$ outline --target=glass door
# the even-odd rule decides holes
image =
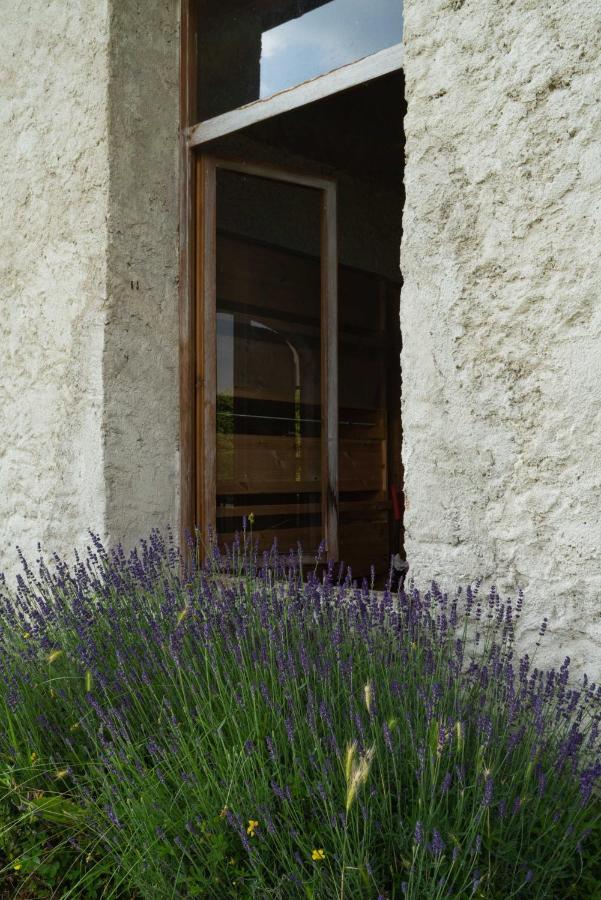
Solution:
[[[282,554],[301,545],[304,555],[312,558],[323,539],[330,557],[337,558],[337,312],[335,190],[333,182],[293,175],[286,172],[203,158],[200,173],[204,197],[200,227],[199,324],[213,336],[203,345],[213,349],[200,360],[199,447],[199,520],[214,527],[220,541],[230,542],[244,517],[253,514],[253,533],[263,550],[271,547],[276,537]]]

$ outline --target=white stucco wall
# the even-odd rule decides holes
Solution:
[[[173,526],[177,533],[179,510],[179,443],[178,251],[179,0],[112,0],[110,16],[109,142],[108,273],[108,308],[103,365],[105,401],[104,436],[108,540],[133,544],[155,527]]]
[[[418,583],[433,576],[449,586],[481,575],[506,589],[525,588],[527,618],[531,626],[547,613],[554,635],[546,653],[560,659],[566,651],[597,676],[601,668],[601,160],[601,7],[596,0],[514,0],[405,0],[405,42],[408,111],[405,123],[407,141],[406,198],[401,264],[405,281],[401,303],[407,554]]]
[[[97,530],[106,541],[133,543],[155,526],[177,525],[179,466],[177,248],[178,0],[30,0],[25,4],[0,0],[0,567],[10,574],[16,569],[15,542],[31,557],[39,540],[46,550],[67,553],[88,543],[87,528]]]
[[[549,614],[556,658],[568,652],[596,675],[601,668],[601,253],[601,8],[595,0],[513,0],[405,0],[407,167],[402,262],[403,406],[407,554],[418,583],[434,577],[449,586],[481,576],[506,590],[525,587],[530,627]],[[2,566],[10,568],[9,549],[17,540],[30,554],[38,543],[61,552],[85,543],[88,525],[110,539],[132,542],[155,525],[178,521],[177,276],[177,0],[29,1],[26,5],[0,0],[0,337],[0,550]]]
[[[15,542],[32,554],[39,540],[48,548],[64,549],[85,544],[88,525],[104,531],[105,505],[101,424],[103,411],[102,361],[107,290],[108,119],[107,114],[108,40],[106,0],[66,3],[61,0],[31,0],[26,4],[0,0],[0,551],[4,567],[11,568]]]

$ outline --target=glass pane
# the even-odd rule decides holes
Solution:
[[[270,0],[243,4],[234,0],[229,4],[216,0],[199,0],[198,19],[199,119],[203,120],[281,91],[401,42],[403,25],[402,0]]]
[[[322,537],[321,501],[320,244],[320,196],[319,191],[222,170],[218,172],[217,190],[217,529],[220,539],[230,542],[244,515],[254,514],[253,533],[267,550],[277,534],[280,550],[285,553],[300,542],[306,554],[314,554]]]

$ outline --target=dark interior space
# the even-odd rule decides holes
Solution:
[[[380,585],[389,571],[391,555],[403,554],[400,392],[400,251],[403,197],[403,73],[396,72],[260,123],[214,142],[204,149],[219,158],[278,167],[336,179],[338,196],[338,281],[339,515],[340,559],[351,564],[354,576],[368,578],[373,564]],[[254,514],[254,533],[266,549],[276,535],[283,553],[300,542],[308,558],[314,555],[321,528],[319,356],[320,330],[319,305],[320,239],[316,191],[224,170],[217,181],[217,335],[218,383],[217,438],[217,528],[221,539],[230,540],[243,515]]]

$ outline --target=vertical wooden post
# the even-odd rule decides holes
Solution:
[[[216,521],[216,404],[217,382],[216,308],[216,165],[213,158],[202,155],[197,162],[197,259],[196,282],[198,294],[195,343],[196,347],[196,456],[197,498],[196,520],[204,539],[210,532],[215,533]]]

